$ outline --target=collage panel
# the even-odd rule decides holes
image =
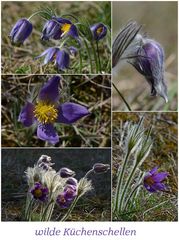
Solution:
[[[52,149],[42,148],[38,149],[30,148],[2,148],[2,221],[111,221],[111,172],[110,168],[111,162],[111,150],[110,149]]]
[[[46,147],[50,146],[61,147],[111,147],[111,75],[47,75],[3,75],[1,84],[2,88],[2,147]]]
[[[27,1],[15,2],[11,1],[9,2],[2,2],[2,74],[56,74],[60,73],[75,74],[82,74],[111,73],[111,1],[100,2],[66,1],[38,1],[32,3]],[[10,11],[11,13],[8,19],[6,18]]]
[[[113,74],[112,72],[113,86],[113,111],[177,111],[178,82],[178,74],[177,65],[178,67],[177,55],[178,51],[177,42],[178,31],[177,27],[178,11],[177,1],[154,1],[150,2],[142,1],[133,1],[114,1],[112,4],[112,37],[113,41],[112,52],[113,50],[112,58]]]
[[[113,221],[164,221],[172,222],[174,221],[178,221],[178,153],[178,115],[176,112],[164,113],[155,112],[133,113],[125,113],[115,112],[113,115],[113,127],[112,140],[113,150],[112,170],[113,174],[112,185],[113,193],[112,198],[113,208],[112,217]]]

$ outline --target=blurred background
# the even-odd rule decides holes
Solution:
[[[168,89],[169,102],[166,105],[161,97],[154,97],[150,96],[150,88],[144,77],[135,70],[131,65],[127,63],[121,66],[118,72],[113,73],[113,81],[128,103],[132,110],[149,110],[153,111],[158,110],[167,111],[172,110],[177,111],[177,94],[178,85],[177,54],[178,50],[177,45],[177,38],[178,34],[177,27],[177,2],[160,2],[156,1],[148,2],[147,1],[143,2],[136,1],[132,2],[128,1],[124,2],[112,2],[113,15],[112,16],[112,24],[113,34],[112,32],[113,41],[120,29],[130,20],[138,21],[138,24],[143,26],[141,32],[146,33],[148,37],[158,41],[163,46],[165,53],[165,78],[167,83]],[[119,111],[123,111],[127,110],[125,105],[119,96],[115,89],[113,89],[113,110]]]
[[[117,169],[121,165],[125,155],[126,154],[124,142],[120,140],[124,138],[124,128],[128,123],[137,124],[142,116],[144,116],[144,128],[148,129],[152,126],[151,137],[153,144],[150,152],[148,156],[139,169],[145,173],[157,166],[161,172],[169,172],[166,183],[167,187],[167,192],[159,192],[151,194],[143,187],[140,191],[137,202],[134,206],[135,210],[121,217],[123,221],[177,221],[178,217],[178,143],[178,114],[174,112],[167,113],[154,112],[150,113],[146,112],[140,113],[121,113],[115,112],[113,115],[113,127],[112,131],[113,157],[113,190],[115,190],[117,182]],[[132,157],[128,165],[132,164],[133,159]]]
[[[61,76],[60,101],[62,103],[69,101],[77,103],[87,107],[91,114],[81,119],[72,125],[59,124],[55,124],[56,129],[60,137],[60,141],[54,146],[59,147],[111,147],[111,75],[64,75]],[[43,75],[3,75],[1,80],[2,94],[2,126],[1,130],[2,136],[2,146],[7,147],[34,147],[53,146],[41,140],[36,137],[36,124],[28,128],[24,127],[18,120],[19,113],[28,99],[34,99],[34,95],[38,93],[40,89],[51,76]]]
[[[111,164],[111,149],[36,149],[21,149],[10,149],[2,148],[2,181],[1,185],[2,189],[2,203],[1,207],[2,211],[2,221],[22,221],[25,207],[26,195],[28,188],[24,172],[29,167],[33,167],[42,154],[50,156],[55,164],[53,167],[57,172],[62,167],[67,167],[76,172],[76,179],[78,180],[83,177],[91,169],[95,163],[102,163]],[[77,204],[68,221],[111,221],[111,173],[110,169],[107,173],[99,174],[91,174],[89,178],[92,180],[93,190],[82,197]],[[58,207],[52,218],[54,222],[59,213]],[[61,210],[63,215],[66,211]]]
[[[42,67],[43,59],[35,60],[33,59],[36,57],[49,47],[59,46],[62,41],[41,41],[40,39],[42,30],[46,20],[41,18],[40,16],[36,16],[31,19],[33,26],[33,31],[32,33],[22,46],[18,47],[12,46],[9,36],[11,29],[18,19],[23,18],[29,18],[33,13],[43,9],[51,9],[56,12],[57,16],[68,14],[74,15],[80,22],[87,21],[91,25],[100,22],[104,23],[108,28],[108,34],[103,40],[99,41],[99,52],[101,57],[102,73],[111,73],[111,23],[111,3],[106,1],[105,2],[81,1],[45,1],[47,2],[39,1],[32,3],[27,1],[23,2],[13,2],[2,2],[2,15],[1,24],[2,28],[1,32],[2,40],[1,44],[2,48],[2,73],[16,74],[27,74],[34,73],[32,74],[41,73],[52,74],[57,73],[57,71],[53,64],[48,64]],[[64,72],[68,73],[90,73],[90,66],[88,56],[83,44],[81,51],[83,62],[82,61],[83,67],[81,72],[79,67],[80,59],[79,55],[71,60],[70,67],[71,68]],[[91,48],[90,50],[92,55]]]

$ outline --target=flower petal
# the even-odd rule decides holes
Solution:
[[[74,38],[78,38],[79,36],[78,31],[75,25],[72,24],[68,33],[66,33]]]
[[[33,114],[34,109],[34,105],[32,103],[28,102],[26,104],[21,111],[19,115],[18,121],[20,121],[25,127],[29,127],[30,126],[34,123],[35,119],[34,118],[34,112]]]
[[[155,174],[157,175],[152,176],[152,179],[156,182],[160,182],[164,180],[168,175],[168,173],[166,172],[161,172],[159,173]]]
[[[152,175],[156,173],[158,169],[158,167],[154,167],[151,171],[148,172]]]
[[[39,99],[43,101],[54,102],[58,101],[59,97],[59,91],[58,89],[60,78],[59,76],[53,76],[52,78],[48,80],[48,81],[41,89],[39,95]]]
[[[58,109],[59,109],[59,113],[58,117],[57,122],[68,124],[71,124],[75,122],[81,118],[89,114],[89,112],[87,108],[81,105],[75,103],[67,102],[65,103],[60,105]]]
[[[161,183],[155,183],[151,186],[155,189],[161,191],[166,189],[166,188],[165,184]]]
[[[52,124],[48,124],[44,125],[38,125],[37,132],[37,137],[40,139],[44,141],[46,141],[52,144],[57,144],[55,143],[59,142],[59,137],[56,132]]]
[[[62,49],[63,50],[59,50],[56,55],[56,63],[59,70],[63,70],[67,68],[69,68],[70,60],[69,54],[64,50]]]

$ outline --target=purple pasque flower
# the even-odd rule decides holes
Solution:
[[[49,191],[47,187],[43,186],[41,183],[37,182],[33,185],[35,186],[30,190],[30,192],[33,196],[34,199],[39,200],[43,202],[47,200],[48,198]]]
[[[77,179],[76,179],[73,177],[69,177],[66,182],[67,185],[72,185],[77,186],[78,182]]]
[[[95,173],[103,173],[107,172],[110,168],[110,165],[109,164],[97,163],[95,165],[94,163],[93,170]]]
[[[71,204],[77,195],[77,191],[76,186],[71,185],[67,185],[62,193],[61,193],[57,196],[56,203],[62,208],[68,208]]]
[[[153,192],[162,191],[166,190],[166,187],[164,183],[163,182],[168,175],[168,173],[166,172],[158,172],[158,168],[156,167],[154,168],[150,171],[148,172],[144,178],[144,186],[149,192]]]
[[[45,56],[44,61],[44,65],[54,61],[55,62],[58,69],[59,70],[63,70],[67,68],[69,68],[70,62],[70,57],[68,51],[65,49],[61,49],[61,50],[57,47],[52,47],[47,49],[42,53],[34,59],[37,59],[41,57]]]
[[[136,53],[137,57],[130,61],[129,59],[129,63],[130,63],[135,67],[138,72],[145,76],[145,77],[147,81],[151,87],[151,95],[155,97],[158,93],[162,98],[164,98],[165,102],[168,102],[167,89],[167,88],[164,77],[164,52],[162,46],[157,42],[151,39],[143,38],[141,38],[141,40],[140,47],[137,48],[137,52]]]
[[[64,167],[60,169],[58,173],[62,178],[66,178],[71,177],[75,175],[75,172],[68,168]]]
[[[90,27],[93,37],[94,40],[97,41],[101,40],[102,39],[106,36],[107,32],[107,27],[102,23],[97,23],[95,24]]]
[[[52,19],[48,20],[45,24],[43,28],[42,33],[41,39],[43,40],[47,40],[52,39],[57,40],[61,38],[62,30],[61,32],[61,27],[60,22],[59,24],[55,17],[52,17]]]
[[[20,19],[19,19],[13,27],[10,33],[11,42],[14,44],[19,45],[23,44],[24,41],[28,38],[32,31],[33,27],[31,23],[28,19],[24,18]]]
[[[78,31],[75,25],[69,20],[64,18],[56,17],[52,17],[52,19],[51,19],[46,22],[42,31],[42,37],[40,37],[44,40],[55,39],[55,40],[60,39],[64,36],[70,36],[76,39],[80,38],[79,37]]]
[[[71,45],[68,49],[71,55],[75,57],[76,57],[78,53],[78,49],[76,47],[72,46]]]
[[[58,103],[59,97],[59,91],[58,89],[60,80],[60,76],[54,76],[47,81],[41,89],[39,93],[37,102],[35,103],[27,102],[20,112],[18,121],[19,120],[25,127],[29,127],[33,124],[37,124],[37,137],[42,140],[47,141],[52,144],[56,144],[59,140],[59,137],[53,125],[55,123],[73,124],[74,123],[81,118],[89,114],[89,112],[86,107],[75,103],[69,102],[64,103],[60,104]]]

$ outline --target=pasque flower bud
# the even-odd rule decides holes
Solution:
[[[59,173],[59,174],[62,178],[66,178],[71,177],[75,175],[75,172],[69,169],[64,167],[65,168],[61,168],[58,173]]]
[[[11,42],[14,44],[19,45],[23,44],[24,41],[28,38],[32,31],[33,27],[31,23],[28,19],[24,18],[19,20],[18,20],[14,26],[13,27],[10,33]]]
[[[95,173],[103,173],[107,172],[110,168],[110,165],[109,164],[97,163],[95,165],[94,163],[93,170]]]

